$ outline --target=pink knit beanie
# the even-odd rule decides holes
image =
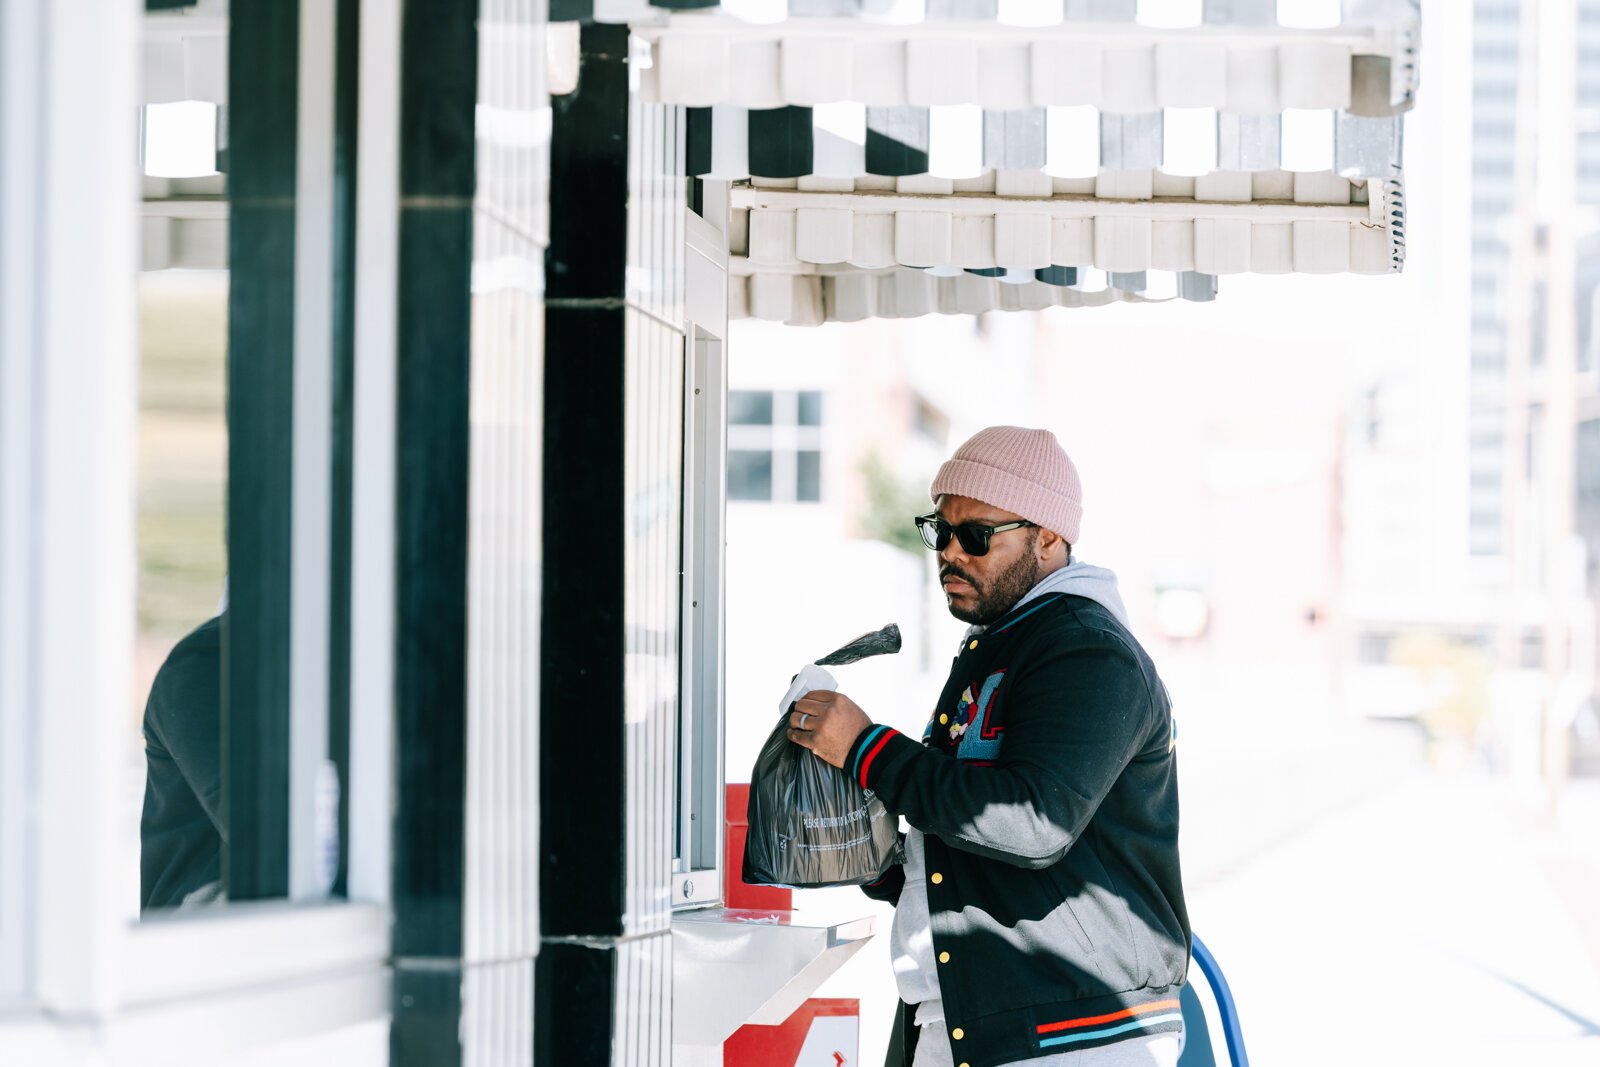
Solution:
[[[1082,511],[1080,479],[1073,464],[1050,431],[1010,426],[984,428],[959,447],[951,458],[941,466],[931,484],[930,495],[936,504],[941,495],[966,496],[1019,515],[1060,535],[1069,544],[1077,544]]]

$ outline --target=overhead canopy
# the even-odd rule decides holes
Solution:
[[[733,187],[730,239],[736,283],[729,313],[801,324],[920,314],[1094,306],[1121,299],[1214,299],[1219,275],[1241,273],[1387,273],[1399,270],[1404,260],[1404,210],[1400,182],[1352,182],[1329,174],[1297,175],[1280,172],[1184,180],[1148,173],[1108,175],[1038,197],[998,196],[989,190],[910,194],[897,191],[895,179],[863,179],[849,192],[805,192],[802,180],[764,181]]]
[[[693,176],[737,182],[730,198],[735,312],[802,322],[926,311],[1090,305],[1125,299],[1211,299],[1224,273],[1398,272],[1405,256],[1401,123],[1417,88],[1417,0],[1344,0],[1340,24],[1312,28],[1278,25],[1275,0],[1202,0],[1195,26],[1151,26],[1152,6],[1129,0],[794,0],[707,4],[694,0],[552,0],[552,18],[633,23],[640,98],[689,107],[687,166]],[[226,21],[193,12],[146,18],[144,102],[226,101]],[[222,259],[220,205],[203,196],[146,194],[147,259],[184,265]],[[225,109],[217,113],[216,150],[225,145]]]
[[[725,16],[678,16],[634,30],[652,49],[638,86],[645,99],[705,109],[695,172],[716,179],[927,175],[969,178],[980,168],[1043,171],[1055,177],[1085,177],[1101,169],[1152,169],[1193,176],[1216,170],[1332,170],[1346,177],[1388,177],[1399,155],[1400,114],[1413,100],[1416,68],[1407,44],[1412,35],[1391,24],[1322,31],[1212,27],[1157,31],[1135,24],[1061,22],[1051,27],[1024,28],[983,21],[891,25],[846,19],[793,19],[776,26],[753,26]]]
[[[1273,0],[1204,0],[1195,26],[1154,26],[1134,0],[926,0],[908,20],[904,5],[838,0],[790,0],[787,18],[756,24],[720,10],[692,13],[651,10],[633,19],[642,98],[689,107],[688,171],[701,178],[733,181],[732,237],[750,315],[798,322],[857,315],[868,292],[883,307],[1078,306],[1141,296],[1161,271],[1160,297],[1214,295],[1218,275],[1237,273],[1395,273],[1405,262],[1401,124],[1417,87],[1418,5],[1412,0],[1345,0],[1340,24],[1312,28],[1278,25]],[[920,285],[905,279],[904,267],[1001,275],[1008,281],[949,277]],[[891,289],[927,297],[881,299]]]
[[[1171,299],[1208,300],[1215,298],[1216,278],[1192,272],[1141,272],[1133,275],[1066,269],[1059,271],[937,271],[900,267],[872,270],[842,265],[797,264],[788,270],[753,266],[747,257],[734,256],[730,264],[729,318],[753,318],[806,326],[880,318],[909,318],[932,314],[979,314],[991,311],[1041,310],[1053,307],[1088,307],[1120,302],[1158,302]]]
[[[1036,197],[979,190],[911,193],[859,183],[850,193],[807,191],[797,181],[735,187],[732,198],[735,238],[756,266],[847,263],[871,269],[895,266],[1030,270],[1091,267],[1110,272],[1195,271],[1213,275],[1240,273],[1386,273],[1399,270],[1404,258],[1403,204],[1399,182],[1357,183],[1332,175],[1277,172],[1184,179],[1120,172],[1089,181],[1084,189],[1047,190]]]
[[[795,17],[773,24],[753,24],[724,13],[659,15],[632,28],[650,53],[640,57],[638,91],[644,99],[713,110],[705,117],[696,173],[717,178],[935,174],[947,178],[971,178],[978,168],[1044,171],[1054,177],[1089,177],[1099,169],[1152,169],[1194,176],[1216,170],[1332,170],[1346,177],[1388,177],[1398,157],[1400,115],[1415,100],[1417,9],[1413,0],[1366,0],[1346,4],[1347,22],[1315,30],[1272,23],[1272,2],[1206,3],[1204,23],[1167,29],[1136,22],[1137,3],[1042,4],[1019,0],[1007,13],[1027,12],[1046,24],[1018,25],[998,20],[995,0],[929,0],[919,21],[876,21],[855,8],[854,0],[828,1],[835,17]]]

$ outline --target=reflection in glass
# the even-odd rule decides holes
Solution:
[[[141,911],[220,898],[220,851],[225,834],[220,813],[221,607],[225,568],[224,519],[227,443],[224,409],[228,274],[223,271],[162,270],[143,273],[139,291],[141,376],[138,467],[138,626],[134,707],[144,712],[139,722],[145,779],[139,825],[138,903]]]
[[[179,642],[156,674],[142,723],[147,772],[140,832],[140,909],[144,910],[213,901],[223,897],[220,864],[224,832],[221,811],[220,723],[221,717],[221,620],[220,616],[209,620]]]
[[[174,178],[192,178],[217,174],[218,144],[217,130],[219,107],[214,103],[190,100],[170,103],[146,105],[144,116],[144,173],[151,177]]]

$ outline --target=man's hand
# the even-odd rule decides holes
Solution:
[[[826,762],[836,767],[842,767],[851,746],[861,733],[872,725],[871,720],[855,702],[845,695],[829,691],[812,691],[795,702],[789,716],[788,739],[810,750]]]

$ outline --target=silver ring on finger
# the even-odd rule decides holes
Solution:
[[[809,713],[802,712],[800,715],[799,729],[805,731],[807,728],[806,724],[810,716]]]

